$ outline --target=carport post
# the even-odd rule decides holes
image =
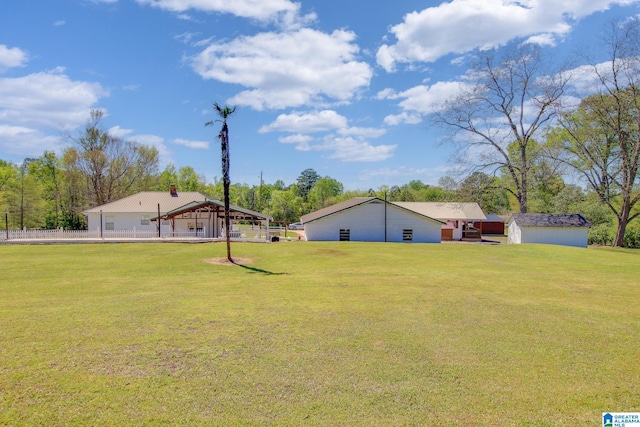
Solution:
[[[102,210],[100,210],[100,238],[103,238],[103,217]]]
[[[161,227],[160,210],[160,205],[158,202],[157,206],[158,216],[157,222],[158,226],[158,238],[162,237],[161,236]]]
[[[5,220],[6,236],[6,240],[9,240],[9,236],[8,219],[8,210],[5,210]]]

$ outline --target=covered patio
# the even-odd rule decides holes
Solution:
[[[160,221],[163,231],[167,226],[172,230],[168,233],[183,236],[191,234],[195,237],[210,239],[214,239],[226,237],[226,231],[224,227],[224,220],[225,216],[224,203],[218,200],[209,199],[202,201],[195,201],[150,220],[154,222]],[[274,219],[270,216],[236,206],[230,205],[230,218],[231,226],[230,237],[234,239],[248,239],[269,240],[269,222]],[[242,228],[238,225],[242,220],[247,226]],[[167,235],[166,230],[162,234]]]

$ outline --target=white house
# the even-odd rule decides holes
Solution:
[[[301,217],[305,232],[306,239],[310,241],[318,240],[323,241],[350,241],[395,242],[440,243],[442,222],[429,217],[375,197],[358,197],[311,213]]]
[[[513,214],[509,219],[507,223],[508,229],[508,243],[516,244],[529,243],[550,244],[581,247],[586,248],[588,245],[588,231],[591,225],[586,219],[579,214]]]
[[[194,236],[210,238],[216,238],[224,235],[224,204],[220,201],[209,199],[200,193],[196,192],[178,192],[173,188],[167,192],[141,192],[125,198],[84,211],[90,232],[97,232],[101,236],[108,234],[112,235],[126,231],[128,236],[139,237],[154,237],[158,235],[158,221],[161,225],[160,235],[179,237]],[[266,228],[272,217],[231,205],[231,220],[245,220],[266,222]]]
[[[446,202],[392,202],[393,204],[423,215],[429,217],[439,220],[447,224],[443,229],[449,230],[453,229],[452,240],[460,240],[471,235],[473,223],[488,220],[478,203]],[[479,238],[480,234],[479,229],[473,236]]]
[[[178,192],[174,191],[163,192],[141,192],[82,212],[86,217],[89,231],[102,230],[106,231],[133,230],[144,232],[157,232],[157,224],[151,221],[151,219],[195,201],[203,201],[207,198],[199,192]],[[163,224],[168,228],[168,224]]]

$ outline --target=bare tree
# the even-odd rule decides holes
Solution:
[[[446,102],[443,109],[434,115],[435,122],[453,130],[450,139],[454,142],[462,145],[457,161],[461,164],[471,165],[470,171],[484,171],[494,176],[499,172],[508,176],[513,185],[505,188],[518,200],[520,212],[527,213],[529,200],[530,177],[538,152],[535,148],[535,137],[545,125],[549,124],[556,114],[567,83],[567,74],[560,72],[547,72],[538,47],[525,45],[509,51],[502,57],[498,58],[495,51],[483,52],[477,58],[468,77],[472,82],[463,86],[462,91],[455,97]]]
[[[100,127],[100,121],[103,116],[103,111],[93,110],[89,121],[84,131],[77,137],[67,135],[75,144],[65,150],[64,157],[67,167],[77,171],[85,178],[89,194],[90,204],[94,205],[101,205],[128,195],[140,189],[139,186],[147,182],[147,178],[157,172],[158,158],[158,151],[154,148],[127,141],[114,137]]]
[[[212,106],[222,120],[222,128],[218,136],[221,142],[221,155],[223,182],[224,202],[224,208],[225,212],[224,217],[227,251],[227,258],[229,262],[233,262],[231,251],[230,237],[231,233],[230,212],[230,199],[229,195],[230,187],[230,180],[229,171],[230,167],[229,144],[229,133],[227,123],[227,119],[236,111],[236,107],[221,106],[215,102]],[[204,126],[211,126],[217,121],[208,121]]]

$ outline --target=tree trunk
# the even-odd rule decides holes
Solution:
[[[626,227],[628,223],[628,219],[630,214],[630,204],[629,200],[625,195],[623,205],[618,216],[618,224],[615,239],[613,245],[615,247],[623,247],[624,243],[624,238],[626,230]]]
[[[222,162],[223,180],[224,203],[225,219],[226,240],[227,252],[227,258],[229,262],[233,262],[231,254],[231,238],[230,236],[231,232],[230,209],[230,186],[229,167],[230,163],[229,152],[228,129],[225,121],[220,135],[221,139]]]

